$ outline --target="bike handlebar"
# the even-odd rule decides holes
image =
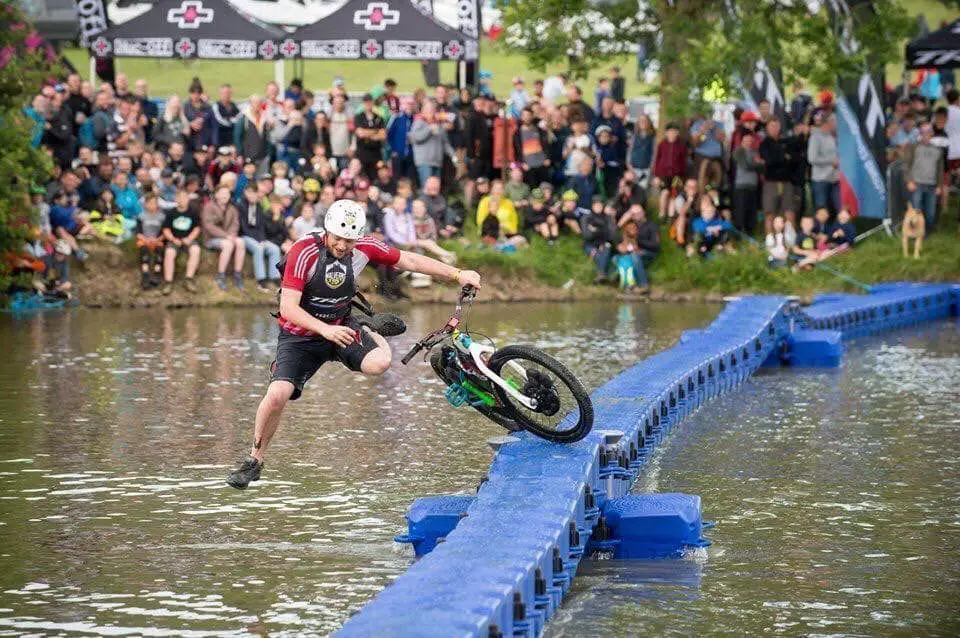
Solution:
[[[420,342],[417,342],[409,352],[401,359],[401,362],[404,366],[408,364],[410,360],[412,360],[417,353],[422,350],[423,346]]]
[[[445,332],[451,332],[457,324],[454,322],[447,325],[440,331],[432,333],[426,337],[417,342],[405,356],[401,360],[402,365],[406,365],[422,350],[426,347],[433,337],[441,336]],[[456,319],[458,321],[462,306],[464,301],[471,301],[476,295],[476,288],[471,285],[464,285],[458,298],[455,313],[451,320]],[[436,345],[437,341],[433,341],[430,346]]]

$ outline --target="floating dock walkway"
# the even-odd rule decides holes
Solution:
[[[676,346],[640,362],[593,392],[595,426],[589,437],[574,445],[551,444],[525,434],[499,448],[476,495],[420,498],[409,510],[410,534],[400,539],[412,543],[420,559],[348,621],[337,635],[346,637],[433,636],[447,638],[455,636],[506,637],[539,635],[569,588],[582,559],[596,549],[610,549],[617,541],[610,539],[610,523],[617,514],[614,500],[626,495],[648,458],[672,428],[711,399],[736,388],[763,365],[837,364],[845,339],[954,315],[960,302],[960,286],[929,284],[891,284],[876,286],[869,295],[822,295],[803,308],[780,296],[753,296],[731,300],[707,328],[685,332]]]

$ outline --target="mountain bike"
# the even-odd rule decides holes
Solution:
[[[588,394],[578,379],[562,364],[551,356],[535,348],[521,345],[509,345],[498,349],[488,337],[474,339],[466,328],[465,318],[476,296],[476,289],[465,285],[458,296],[454,313],[443,327],[422,337],[400,361],[406,366],[421,350],[430,355],[430,366],[447,386],[444,395],[453,407],[469,405],[488,418],[511,431],[526,430],[540,438],[559,443],[572,443],[583,439],[591,430],[593,423],[593,406]]]

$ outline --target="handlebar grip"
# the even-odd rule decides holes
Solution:
[[[409,361],[413,359],[416,354],[423,349],[423,345],[418,342],[414,346],[401,360],[402,365],[408,365]]]

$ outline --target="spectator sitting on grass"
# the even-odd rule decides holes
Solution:
[[[463,222],[463,217],[453,210],[441,192],[441,181],[439,177],[433,176],[428,178],[421,191],[420,198],[425,203],[428,213],[434,220],[438,229],[438,235],[443,238],[449,238],[459,233]]]
[[[768,266],[772,268],[782,268],[786,266],[793,246],[789,236],[786,232],[784,216],[777,215],[773,220],[772,225],[773,231],[767,234],[765,242],[768,254]]]
[[[558,213],[558,220],[572,232],[577,235],[581,234],[581,220],[591,211],[587,208],[583,208],[579,206],[577,192],[571,189],[567,189],[562,195]]]
[[[485,242],[491,244],[496,243],[502,236],[509,240],[518,235],[519,231],[519,218],[512,201],[505,194],[503,182],[495,179],[492,184],[490,194],[480,200],[477,210],[476,223]]]
[[[529,202],[530,193],[531,189],[525,182],[522,168],[516,164],[512,164],[510,171],[510,177],[508,182],[505,186],[505,191],[506,195],[514,204],[518,211],[525,210]]]
[[[233,275],[235,284],[238,289],[243,289],[243,266],[245,258],[245,245],[239,234],[239,213],[231,201],[231,188],[221,185],[203,208],[201,214],[201,224],[206,248],[213,251],[219,251],[217,269],[214,279],[217,286],[223,291],[227,290],[226,270],[232,259],[233,263]]]
[[[125,219],[135,220],[141,212],[140,195],[136,189],[130,184],[127,173],[119,171],[114,177],[111,189],[115,197],[116,204]]]
[[[201,231],[199,216],[186,190],[178,190],[176,198],[176,207],[166,213],[162,232],[165,242],[163,271],[164,283],[161,291],[164,296],[172,293],[176,258],[179,252],[187,253],[187,260],[185,286],[188,292],[195,293],[197,288],[194,278],[200,262],[200,246],[197,239]]]
[[[853,247],[856,236],[856,232],[851,220],[850,212],[845,208],[841,208],[838,213],[836,222],[830,227],[827,241],[831,248],[845,250]]]
[[[688,255],[695,248],[697,253],[702,257],[709,257],[713,250],[722,251],[728,249],[729,234],[733,227],[729,222],[718,217],[716,205],[711,197],[701,197],[700,202],[700,216],[692,221],[692,228],[695,244],[688,247]]]
[[[529,203],[524,215],[527,224],[543,237],[551,246],[555,244],[559,234],[559,224],[556,215],[548,208],[542,189],[536,188],[531,192]]]
[[[162,232],[165,220],[165,213],[160,210],[158,197],[153,194],[149,194],[144,198],[143,211],[136,223],[136,245],[139,252],[141,276],[141,286],[144,290],[161,285],[162,279],[161,269],[164,241]]]
[[[77,239],[83,237],[90,237],[95,235],[95,231],[83,215],[78,212],[76,206],[68,203],[67,193],[62,189],[58,189],[54,195],[50,209],[50,220],[53,231],[57,238],[65,241],[70,247],[72,253],[81,264],[87,260],[88,253],[79,246]]]
[[[425,202],[420,199],[412,201],[411,206],[416,235],[416,247],[433,255],[445,263],[451,265],[456,262],[456,255],[444,249],[437,243],[438,239],[437,228],[435,220],[429,216]]]
[[[240,211],[240,233],[246,249],[251,255],[258,292],[270,292],[268,285],[269,281],[268,277],[278,272],[276,267],[280,260],[281,254],[279,246],[267,241],[265,229],[265,217],[267,213],[261,191],[256,185],[248,184],[244,192],[244,200],[241,204]]]
[[[627,292],[647,292],[649,285],[646,270],[660,252],[660,229],[655,223],[647,219],[645,210],[640,204],[634,204],[620,220],[621,240],[616,247],[618,272],[620,276],[620,286]]]
[[[684,184],[684,188],[669,204],[667,217],[670,221],[669,235],[681,247],[688,245],[688,228],[698,208],[698,184],[696,178],[688,178]]]
[[[801,260],[793,267],[793,271],[802,270],[811,270],[814,263],[819,260],[820,252],[817,247],[817,238],[814,229],[814,218],[807,216],[801,218],[800,223],[801,232],[797,234],[796,242],[789,250]]]
[[[609,215],[606,211],[602,197],[595,196],[591,204],[590,212],[581,219],[584,252],[593,260],[596,270],[594,284],[607,282],[613,242],[616,234],[616,229],[613,218],[614,212],[611,206]]]
[[[158,202],[161,210],[168,210],[175,207],[176,186],[174,183],[174,173],[171,168],[167,167],[162,169],[160,179],[155,185],[156,193],[158,196]]]
[[[389,207],[384,210],[384,238],[387,243],[402,250],[415,250],[417,240],[415,222],[409,209],[407,199],[399,195],[392,199]]]
[[[826,250],[830,231],[829,212],[827,208],[820,208],[816,210],[814,220],[813,233],[816,238],[817,244],[817,249],[821,251]]]

